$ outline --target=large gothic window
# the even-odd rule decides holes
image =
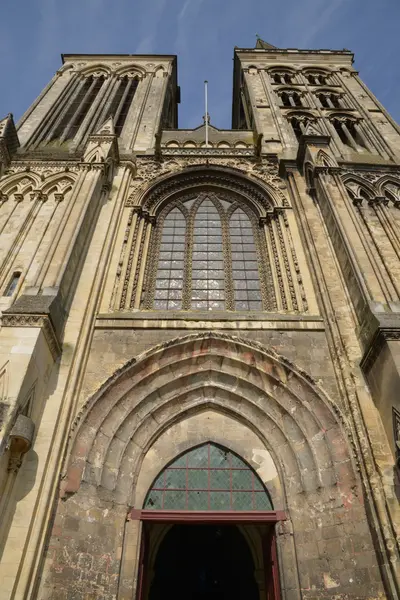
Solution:
[[[207,443],[190,450],[181,456],[169,465],[161,472],[153,483],[144,503],[144,509],[153,510],[234,511],[269,511],[273,510],[272,502],[262,482],[258,476],[239,456],[224,448],[211,443]]]
[[[246,207],[215,194],[202,193],[199,197],[194,197],[164,209],[157,221],[157,226],[152,242],[151,257],[147,267],[148,275],[142,302],[144,308],[151,308],[159,310],[263,310],[262,290],[266,287],[263,267],[267,262],[267,252],[255,215]],[[153,264],[157,265],[153,279]]]

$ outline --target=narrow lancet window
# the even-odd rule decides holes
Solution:
[[[248,217],[242,209],[236,209],[230,220],[230,234],[232,261],[233,286],[234,290],[235,310],[262,310],[262,303],[259,271],[258,273],[257,253],[252,225]]]
[[[197,211],[194,223],[192,266],[192,308],[200,310],[224,310],[225,306],[224,258],[222,236],[221,221],[216,207],[211,200],[205,199],[200,205]]]
[[[156,286],[154,308],[162,310],[178,310],[182,308],[182,297],[184,273],[184,259],[185,241],[186,223],[184,215],[178,208],[174,208],[165,218],[163,227],[156,280]]]
[[[21,276],[21,272],[17,271],[15,272],[14,272],[10,281],[4,293],[4,296],[8,297],[12,296],[19,282],[19,280]]]

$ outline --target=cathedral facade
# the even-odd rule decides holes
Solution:
[[[178,129],[177,108],[180,98],[175,55],[64,55],[61,68],[17,124],[10,114],[0,122],[0,600],[203,600],[400,599],[399,531],[400,363],[400,129],[359,77],[350,51],[277,49],[259,39],[254,49],[234,49],[232,130],[221,130],[206,121],[195,130]]]

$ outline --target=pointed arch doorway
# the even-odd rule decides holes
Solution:
[[[275,533],[276,522],[286,519],[283,511],[274,511],[268,491],[254,470],[237,455],[223,447],[209,442],[191,449],[171,462],[154,480],[144,502],[144,510],[131,510],[130,518],[142,521],[142,531],[136,600],[160,600],[166,598],[180,600],[280,600],[280,588]]]

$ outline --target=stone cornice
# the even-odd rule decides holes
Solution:
[[[54,360],[58,357],[61,351],[60,344],[50,319],[47,315],[39,314],[13,314],[3,313],[2,318],[2,327],[18,327],[41,328]]]
[[[378,328],[373,336],[369,345],[361,361],[360,365],[364,373],[368,373],[372,367],[382,350],[386,342],[391,341],[400,341],[400,326],[398,327]]]

